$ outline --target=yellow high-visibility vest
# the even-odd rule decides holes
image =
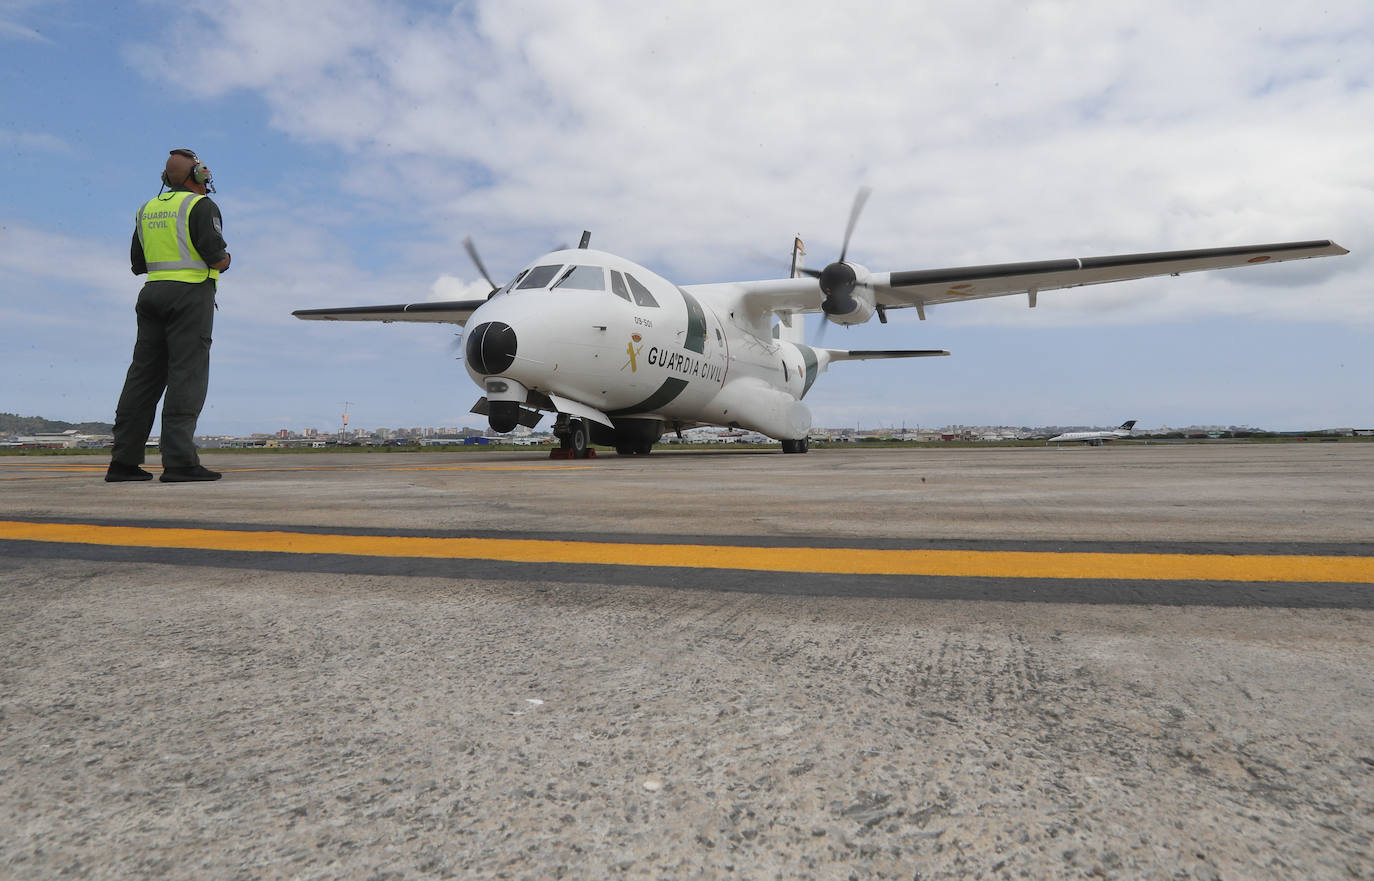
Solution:
[[[140,208],[137,217],[137,230],[148,270],[148,280],[171,280],[196,283],[208,278],[217,279],[220,272],[209,267],[196,249],[189,236],[189,216],[192,206],[204,196],[185,191],[175,191],[152,198]]]

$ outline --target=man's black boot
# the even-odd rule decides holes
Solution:
[[[165,467],[160,478],[161,482],[191,482],[219,480],[222,476],[219,472],[212,471],[198,464],[194,466],[174,467]]]
[[[137,465],[129,465],[117,462],[111,460],[105,478],[105,482],[147,481],[151,480],[153,475]]]

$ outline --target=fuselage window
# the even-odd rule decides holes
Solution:
[[[612,291],[618,296],[627,301],[631,301],[631,298],[623,277],[620,272],[611,269],[610,274]]]
[[[605,291],[604,268],[596,266],[572,266],[554,286],[554,288],[600,291]]]
[[[631,275],[626,272],[625,277],[633,295],[634,301],[637,305],[651,307],[658,307],[659,305],[654,298],[648,289]]]
[[[527,276],[516,288],[521,290],[542,288],[546,287],[562,267],[562,264],[538,266],[529,271]]]

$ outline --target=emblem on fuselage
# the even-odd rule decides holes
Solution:
[[[628,361],[621,367],[622,372],[626,367],[630,368],[632,372],[637,372],[637,357],[643,348],[642,344],[636,345],[642,339],[640,334],[632,334],[631,341],[627,345],[627,349]]]

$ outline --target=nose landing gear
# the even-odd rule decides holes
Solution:
[[[563,413],[559,413],[552,432],[559,441],[559,448],[550,452],[550,459],[579,459],[596,457],[596,453],[590,443],[590,430],[585,420],[571,417]]]

